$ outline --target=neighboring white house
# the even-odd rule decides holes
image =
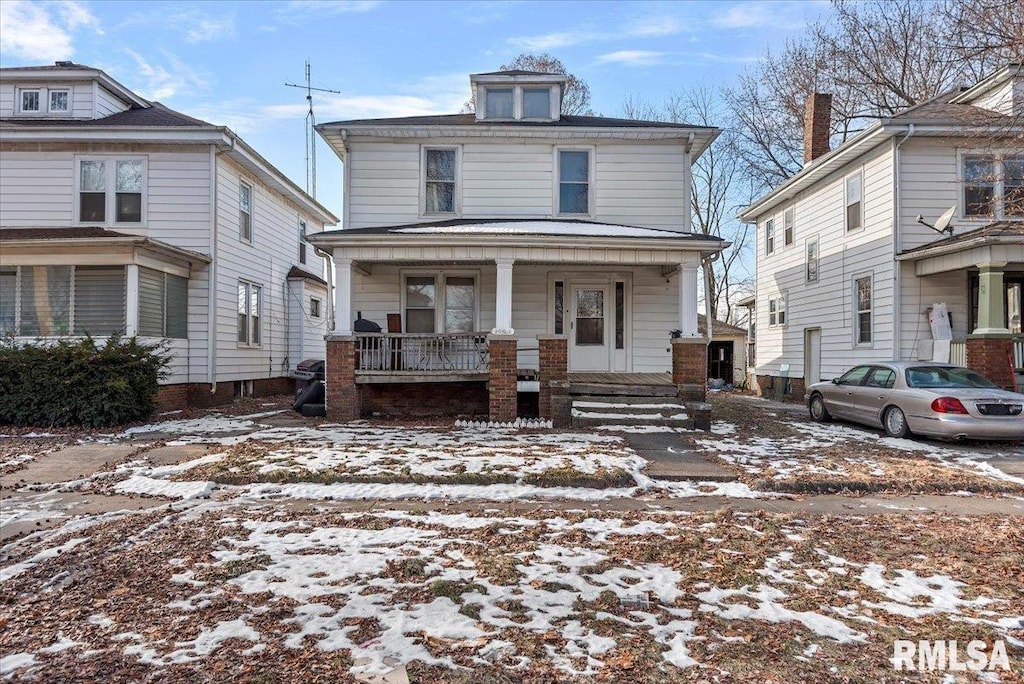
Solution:
[[[1019,65],[1010,65],[970,89],[951,92],[874,124],[832,152],[827,148],[828,99],[816,95],[808,104],[805,167],[792,178],[749,206],[740,218],[757,225],[756,376],[763,392],[787,376],[793,395],[802,396],[805,384],[836,377],[852,365],[885,360],[949,359],[981,371],[1002,386],[1013,386],[1012,364],[1021,369],[1021,305],[1024,286],[1024,76]],[[935,340],[928,316],[936,305],[944,305],[951,323],[951,341]],[[929,227],[952,207],[952,235],[939,233]]]
[[[344,228],[316,236],[312,242],[333,253],[337,274],[336,334],[351,333],[356,314],[385,327],[390,317],[392,332],[406,334],[400,368],[363,349],[360,372],[390,375],[376,380],[400,381],[415,370],[486,371],[486,356],[475,351],[490,332],[516,336],[519,369],[538,369],[537,336],[563,335],[567,338],[569,371],[639,373],[671,370],[670,331],[697,338],[697,276],[702,256],[721,250],[722,240],[690,232],[690,166],[719,133],[717,129],[698,126],[560,114],[566,76],[523,71],[504,71],[470,76],[478,111],[466,114],[344,121],[318,125],[318,131],[344,162]],[[425,350],[411,359],[410,345],[428,344],[413,335],[440,336],[429,345],[463,345],[457,350]]]
[[[166,338],[173,357],[160,397],[162,405],[209,404],[239,395],[286,390],[291,371],[303,357],[323,357],[329,310],[324,261],[303,238],[338,220],[230,130],[195,119],[139,97],[99,69],[60,61],[55,66],[0,68],[0,333],[29,341],[87,334],[103,338],[115,332],[156,340]]]

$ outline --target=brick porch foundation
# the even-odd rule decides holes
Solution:
[[[549,420],[553,419],[552,396],[566,392],[568,379],[567,370],[567,338],[563,335],[538,335],[539,355],[539,418]]]
[[[488,382],[489,404],[489,420],[496,422],[511,422],[517,418],[517,380],[516,376],[517,358],[517,340],[514,336],[493,335],[488,337],[489,359],[489,378]]]
[[[345,422],[358,419],[360,414],[358,388],[355,382],[356,356],[355,338],[351,336],[328,336],[325,375],[325,398],[327,417],[331,421]]]
[[[999,337],[969,337],[966,341],[966,360],[968,368],[983,375],[1000,387],[1012,391],[1014,387],[1014,375],[1012,367],[1012,340],[1009,336]]]
[[[702,337],[683,337],[672,339],[672,381],[677,386],[679,398],[685,401],[703,401],[706,393],[707,373],[707,339]]]
[[[358,385],[360,411],[363,416],[370,416],[377,413],[393,417],[452,416],[485,417],[489,409],[489,396],[486,383],[482,381],[474,382],[394,383],[368,383]]]

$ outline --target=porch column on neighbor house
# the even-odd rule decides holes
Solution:
[[[679,264],[679,327],[682,337],[699,337],[698,324],[698,265]]]
[[[495,313],[495,327],[491,332],[495,335],[509,336],[514,334],[512,323],[512,277],[513,259],[496,259],[496,290]]]
[[[138,336],[139,330],[139,266],[136,264],[128,264],[126,267],[126,306],[125,310],[126,316],[126,324],[125,333],[126,337]]]
[[[335,289],[335,323],[333,335],[351,335],[353,328],[352,305],[352,259],[333,257],[336,278]]]
[[[1006,334],[1010,331],[1005,327],[1003,318],[1005,310],[1005,290],[1002,269],[1006,266],[1006,262],[993,262],[979,265],[978,313],[975,330],[971,334]]]

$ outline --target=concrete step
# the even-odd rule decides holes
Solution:
[[[612,396],[619,397],[677,397],[677,388],[672,385],[624,385],[580,383],[571,383],[568,390],[570,395]]]
[[[597,415],[573,416],[571,420],[573,427],[592,427],[608,425],[625,426],[663,426],[693,429],[693,421],[687,417],[681,418],[654,415],[646,417],[612,414],[606,417]]]
[[[621,414],[636,416],[661,416],[667,418],[686,413],[685,407],[680,402],[655,402],[649,401],[625,403],[612,400],[603,401],[589,398],[585,400],[574,400],[572,406],[575,411],[586,413]]]
[[[682,406],[683,402],[674,396],[614,396],[592,395],[573,395],[573,402],[599,402],[624,405],[665,404],[670,404]]]

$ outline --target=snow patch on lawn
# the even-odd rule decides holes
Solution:
[[[192,499],[209,496],[217,487],[216,483],[205,481],[171,481],[136,475],[116,484],[113,489],[120,494],[139,494],[143,495],[176,499]]]
[[[28,570],[45,561],[56,557],[63,553],[73,549],[80,544],[88,541],[89,537],[82,537],[80,538],[73,538],[58,546],[47,549],[24,561],[0,569],[0,582],[4,582],[18,576]]]

